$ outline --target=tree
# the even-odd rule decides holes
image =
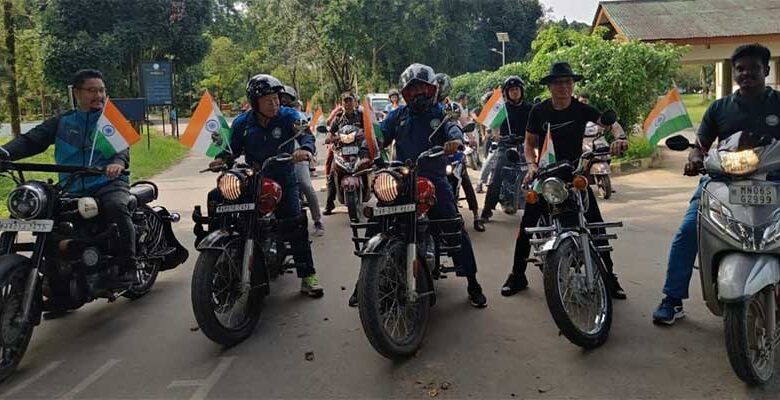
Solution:
[[[10,0],[3,0],[3,17],[5,40],[5,56],[6,66],[5,71],[8,82],[7,87],[8,92],[6,98],[8,105],[10,116],[13,137],[21,134],[19,107],[16,68],[16,56],[15,25],[13,13],[13,2]]]
[[[174,61],[174,68],[184,69],[200,62],[208,51],[209,40],[203,34],[211,18],[212,4],[210,0],[191,0],[177,3],[177,10],[173,8],[174,2],[167,0],[51,0],[45,10],[43,27],[46,40],[44,64],[44,73],[51,83],[60,87],[67,85],[73,73],[81,68],[98,68],[105,74],[112,94],[120,96],[139,96],[138,77],[138,67],[142,61],[168,59]]]
[[[207,78],[201,81],[201,86],[208,88],[215,97],[220,103],[233,101],[236,97],[237,92],[240,88],[241,73],[240,64],[242,58],[238,48],[228,37],[219,37],[212,40],[210,51],[204,60],[203,65]]]

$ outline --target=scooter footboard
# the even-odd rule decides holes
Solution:
[[[721,258],[718,267],[718,297],[720,301],[727,302],[741,301],[756,294],[767,286],[777,284],[780,280],[780,261],[776,255],[763,254],[731,253]]]

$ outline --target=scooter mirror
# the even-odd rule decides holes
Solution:
[[[606,111],[601,115],[600,121],[602,125],[609,126],[613,124],[617,121],[617,115],[615,111],[611,109]]]
[[[329,131],[328,130],[324,125],[318,125],[316,129],[318,133],[322,133],[325,134]]]
[[[684,151],[692,146],[688,139],[681,135],[676,135],[671,137],[666,140],[666,146],[670,149],[674,151]]]
[[[474,122],[469,122],[462,128],[464,132],[470,132],[474,130],[476,126]]]

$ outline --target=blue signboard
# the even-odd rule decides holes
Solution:
[[[116,98],[111,98],[111,102],[115,105],[127,120],[136,122],[145,120],[145,108],[146,106],[145,99],[141,98],[130,98],[126,99]]]
[[[172,65],[170,61],[151,61],[149,62],[142,62],[140,66],[141,86],[143,95],[146,99],[146,106],[158,106],[171,105],[173,97],[172,72]]]

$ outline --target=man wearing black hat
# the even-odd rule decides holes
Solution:
[[[525,178],[525,183],[531,182],[538,170],[536,150],[541,148],[547,134],[550,133],[557,162],[567,160],[576,164],[582,153],[582,144],[586,125],[589,121],[605,127],[601,120],[601,113],[590,105],[579,102],[573,95],[576,82],[582,80],[582,76],[574,73],[567,62],[558,62],[553,65],[549,74],[539,81],[548,87],[552,97],[534,106],[529,115],[525,143],[525,155],[529,165],[528,173]],[[501,290],[503,296],[510,296],[527,287],[528,282],[525,276],[525,271],[530,250],[529,238],[525,232],[526,228],[536,226],[541,214],[547,212],[547,207],[541,199],[536,204],[527,204],[522,220],[516,243],[512,272]],[[608,252],[603,252],[601,256],[612,277],[609,287],[612,297],[624,300],[625,294],[612,270],[613,263]],[[593,191],[588,186],[588,193],[590,206],[585,215],[586,219],[591,222],[603,222]],[[620,136],[611,144],[612,154],[620,154],[627,149],[628,143],[625,136]],[[609,243],[598,241],[596,246],[605,246]]]
[[[362,113],[359,109],[355,95],[352,92],[348,91],[341,94],[342,104],[342,110],[338,113],[330,126],[329,133],[325,140],[325,144],[330,144],[338,138],[338,132],[340,128],[347,125],[351,125],[359,128],[363,128],[363,117]],[[338,183],[335,180],[334,174],[332,170],[333,154],[329,148],[326,163],[327,187],[328,191],[324,215],[331,215],[335,207],[336,192]]]

